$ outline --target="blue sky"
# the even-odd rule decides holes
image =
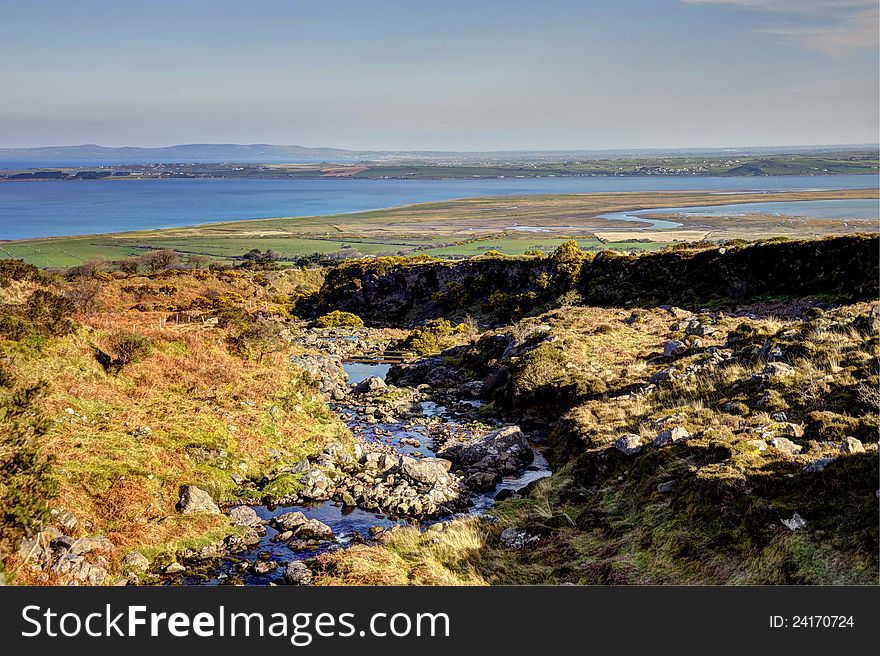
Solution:
[[[276,143],[368,149],[570,149],[857,143],[878,142],[878,45],[876,0],[623,0],[591,3],[584,0],[425,1],[237,1],[139,2],[0,1],[0,147],[89,143],[154,146],[199,142]]]

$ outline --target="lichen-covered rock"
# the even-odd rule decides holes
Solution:
[[[313,573],[302,561],[290,561],[285,569],[284,576],[285,582],[292,585],[308,585],[312,582]]]
[[[620,436],[614,443],[615,448],[627,455],[632,455],[639,452],[641,449],[641,439],[639,435],[632,433],[627,433]]]
[[[231,508],[228,513],[230,521],[234,526],[255,526],[260,525],[262,521],[254,509],[249,506],[242,505]]]
[[[183,485],[180,489],[180,493],[179,500],[176,507],[181,514],[196,514],[200,513],[215,514],[222,514],[219,508],[207,492],[193,485]]]

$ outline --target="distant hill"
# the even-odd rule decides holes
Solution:
[[[0,148],[0,167],[13,168],[13,164],[22,167],[144,164],[191,163],[300,163],[368,161],[397,162],[416,161],[441,163],[534,162],[555,162],[597,158],[683,156],[695,155],[722,156],[768,155],[782,153],[815,154],[867,149],[876,150],[876,145],[842,146],[764,147],[715,149],[685,148],[678,149],[582,150],[524,150],[473,152],[435,151],[354,150],[324,147],[306,147],[294,145],[252,144],[186,144],[155,148],[127,147],[108,147],[92,144],[69,146],[52,146],[29,148]]]

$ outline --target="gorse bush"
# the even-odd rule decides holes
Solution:
[[[38,288],[31,294],[24,306],[7,306],[0,315],[0,338],[17,341],[33,336],[63,336],[72,332],[77,326],[70,317],[73,307],[72,303],[66,298]]]
[[[414,329],[402,340],[395,344],[395,348],[400,350],[411,351],[419,355],[426,355],[437,352],[450,345],[451,337],[469,332],[471,328],[465,322],[454,326],[446,319],[435,319],[427,321],[423,326]]]
[[[363,320],[355,314],[337,310],[328,313],[320,317],[316,321],[316,326],[321,328],[348,327],[358,328],[364,326]]]
[[[12,259],[0,259],[0,287],[7,287],[13,281],[27,281],[40,282],[45,279],[45,275],[33,265],[27,264],[22,260]]]
[[[140,333],[132,331],[118,331],[111,334],[108,339],[108,346],[115,356],[115,361],[119,368],[129,364],[137,362],[148,356],[152,351],[152,343],[149,338]]]
[[[51,470],[51,461],[42,454],[37,442],[48,431],[49,423],[35,403],[43,388],[42,384],[33,387],[0,393],[0,571],[5,570],[10,556],[15,552],[21,540],[39,530],[50,514],[48,502],[57,494],[57,485]]]

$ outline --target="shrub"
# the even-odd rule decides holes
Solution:
[[[161,250],[152,250],[145,253],[139,257],[139,263],[144,269],[150,273],[156,273],[180,266],[180,259],[177,253],[170,249],[163,249]]]
[[[108,259],[101,257],[95,257],[78,266],[72,267],[67,270],[67,278],[71,280],[96,277],[96,274],[104,272],[108,265]]]
[[[108,341],[110,348],[115,355],[115,363],[119,369],[128,364],[139,361],[150,354],[152,350],[152,344],[149,338],[140,333],[132,331],[118,331],[111,334]]]
[[[37,407],[36,401],[44,386],[38,385],[33,387],[19,390],[0,397],[0,572],[4,569],[10,555],[14,552],[22,538],[27,537],[40,529],[49,516],[48,500],[57,495],[57,484],[51,472],[51,460],[41,453],[38,442],[48,430],[50,424]]]
[[[228,309],[237,305],[241,305],[245,303],[245,299],[241,295],[236,292],[225,292],[216,296],[212,299],[212,303],[215,309]]]
[[[363,320],[357,314],[336,310],[319,317],[316,321],[316,326],[321,328],[344,327],[350,327],[357,328],[365,326]]]
[[[45,277],[43,273],[33,265],[27,264],[22,260],[12,259],[0,259],[0,287],[7,287],[11,281],[32,281],[36,282],[43,281]]]
[[[440,351],[444,344],[444,340],[454,333],[461,334],[468,331],[466,324],[460,324],[454,328],[448,320],[442,319],[431,319],[421,326],[414,329],[402,340],[396,344],[396,348],[413,352],[419,355],[426,355]]]
[[[66,293],[67,298],[77,312],[88,315],[93,313],[96,309],[97,303],[97,298],[100,292],[100,284],[96,278],[81,278],[70,285]]]
[[[140,266],[140,262],[139,258],[133,257],[129,257],[116,261],[114,264],[124,273],[130,275],[136,274],[138,271]]]
[[[270,353],[281,351],[287,347],[287,341],[284,337],[283,325],[278,322],[263,318],[259,318],[229,340],[234,352],[243,357],[256,359],[258,362],[262,362],[263,358]]]
[[[68,293],[68,297],[60,296],[48,291],[40,289],[33,292],[23,306],[6,307],[0,317],[0,336],[5,339],[18,341],[30,336],[59,337],[69,334],[75,330],[76,325],[70,316],[74,309],[78,309]],[[93,286],[98,284],[94,281],[90,281]]]
[[[187,262],[192,269],[200,270],[209,268],[212,261],[210,257],[202,255],[193,255],[188,258]]]

